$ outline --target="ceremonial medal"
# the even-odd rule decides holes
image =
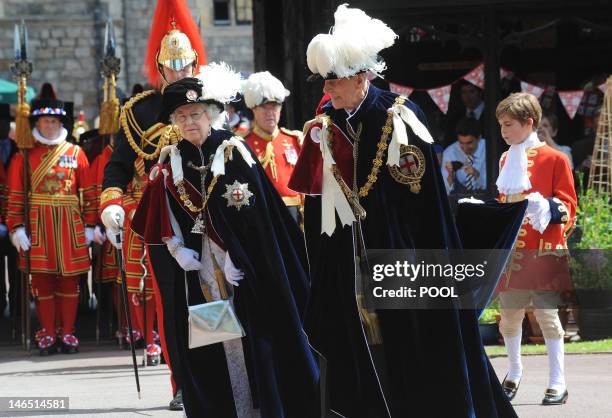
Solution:
[[[194,90],[188,90],[186,93],[186,98],[190,101],[195,101],[198,97],[198,93]]]
[[[421,187],[421,180],[425,172],[425,160],[424,155],[420,149],[413,145],[402,145],[400,151],[399,166],[389,166],[389,171],[394,180],[398,182],[409,186],[412,193],[419,194]]]
[[[226,198],[227,202],[227,207],[234,206],[238,211],[244,206],[248,206],[250,197],[254,194],[248,190],[248,183],[240,183],[236,180],[232,185],[226,185],[226,192],[222,196]]]
[[[204,234],[205,232],[205,226],[202,217],[202,213],[200,213],[196,219],[194,224],[191,230],[191,233],[198,234]]]
[[[294,165],[297,163],[298,157],[297,151],[295,149],[291,147],[292,148],[286,148],[284,152],[285,158],[286,158],[288,163],[292,165]]]

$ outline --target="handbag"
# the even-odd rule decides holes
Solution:
[[[214,266],[215,276],[215,280],[219,288],[222,299],[197,305],[189,306],[187,276],[185,271],[185,284],[188,312],[188,347],[191,349],[204,346],[244,337],[245,333],[230,301],[225,290],[225,278],[214,256],[211,251],[211,258]]]

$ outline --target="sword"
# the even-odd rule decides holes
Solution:
[[[133,367],[135,378],[138,397],[141,400],[141,395],[139,377],[135,349],[134,339],[131,318],[128,302],[127,282],[123,256],[121,245],[123,232],[123,228],[120,221],[121,221],[119,216],[115,219],[119,227],[119,233],[115,235],[115,242],[120,245],[117,249],[118,264],[120,269],[122,280],[122,301],[127,320],[128,328],[128,335],[130,335],[130,346],[131,350]]]

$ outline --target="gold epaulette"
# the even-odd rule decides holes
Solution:
[[[132,109],[137,102],[151,95],[156,93],[156,90],[147,90],[133,97],[123,106],[120,117],[121,127],[131,147],[139,157],[145,160],[156,160],[162,148],[174,141],[178,142],[175,132],[172,126],[168,126],[162,123],[155,123],[145,131],[139,126]],[[148,145],[155,147],[155,150],[151,153],[147,153],[142,149]],[[139,145],[134,138],[133,131],[140,139]]]
[[[298,130],[292,130],[282,127],[281,126],[280,130],[287,135],[294,137],[298,140],[298,144],[300,148],[301,147],[304,139],[302,131]]]

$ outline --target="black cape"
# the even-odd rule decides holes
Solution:
[[[246,333],[243,342],[253,397],[263,417],[312,417],[317,404],[319,370],[302,327],[302,317],[309,291],[305,246],[303,236],[253,153],[254,165],[249,167],[238,151],[234,150],[231,159],[225,165],[226,174],[220,177],[211,194],[207,208],[210,234],[228,251],[235,266],[244,272],[244,278],[234,290],[234,306]],[[183,378],[183,398],[188,416],[236,417],[222,344],[217,344],[189,350],[187,343],[187,309],[185,301],[183,271],[159,241],[168,234],[163,213],[164,200],[168,199],[170,208],[178,221],[187,247],[199,253],[201,249],[201,235],[190,233],[194,221],[189,212],[167,188],[172,187],[172,173],[165,183],[161,174],[149,183],[132,223],[134,231],[142,236],[148,245],[156,277],[165,277],[164,288],[160,287],[164,308],[164,321],[166,329],[174,326],[177,340],[173,347],[181,364],[173,364],[173,369],[180,368]],[[200,149],[183,139],[177,147],[181,153],[185,180],[200,191],[200,174],[186,165],[190,161],[197,166],[206,165],[222,141],[232,136],[231,132],[214,130]],[[248,184],[248,190],[253,194],[248,204],[240,209],[228,205],[229,200],[223,195],[235,181]],[[196,274],[188,272],[190,305],[204,302]],[[212,175],[208,175],[205,182],[208,188]],[[170,171],[170,164],[158,166]],[[196,196],[194,204],[201,205]]]
[[[434,310],[377,310],[383,344],[369,346],[361,323],[355,295],[356,277],[352,226],[342,227],[336,215],[336,229],[331,237],[321,233],[321,196],[312,195],[305,198],[305,230],[312,280],[311,295],[304,324],[312,346],[327,359],[327,376],[322,376],[329,390],[329,409],[346,417],[484,417],[488,418],[517,416],[502,392],[501,386],[488,360],[481,341],[477,321],[479,310],[440,309]],[[419,139],[408,129],[410,144],[418,147],[423,153],[426,167],[419,194],[412,193],[407,186],[394,180],[385,164],[381,169],[377,181],[367,197],[360,200],[367,213],[367,218],[361,222],[366,249],[457,249],[463,246],[450,209],[435,153],[431,145]],[[329,103],[322,109],[348,138],[347,123],[357,133],[362,125],[357,166],[357,184],[359,188],[366,182],[389,109],[398,95],[370,86],[366,98],[350,119],[344,110],[334,110]],[[497,229],[505,235],[494,235],[482,241],[480,248],[511,248],[518,232],[524,209],[523,205],[514,207],[498,218],[496,208],[482,209],[477,218],[467,205],[462,211],[462,227],[467,228],[477,220],[484,227],[487,220],[511,227]],[[291,183],[303,183],[305,177],[317,175],[308,170],[316,164],[298,161]],[[412,102],[406,101],[406,105],[425,123],[423,112]],[[489,277],[489,290],[497,283],[498,277]]]

